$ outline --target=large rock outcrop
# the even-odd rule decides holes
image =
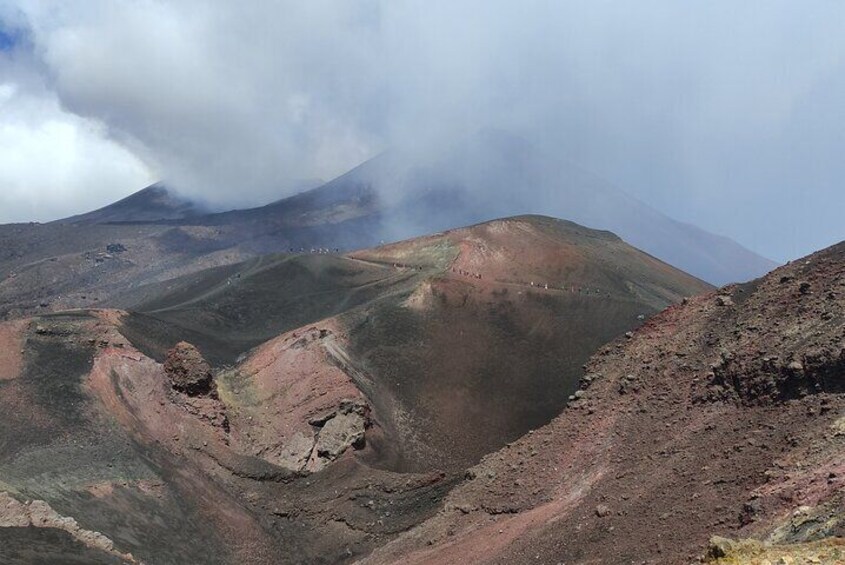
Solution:
[[[209,394],[212,390],[213,378],[211,367],[194,345],[186,342],[180,342],[175,347],[168,351],[164,365],[164,369],[174,389],[192,396]]]

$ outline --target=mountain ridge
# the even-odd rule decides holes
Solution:
[[[163,221],[181,220],[210,213],[209,208],[191,200],[179,196],[166,188],[164,184],[159,182],[147,187],[113,203],[93,211],[57,220],[54,223],[70,224],[162,222]]]
[[[295,238],[294,230],[311,230],[321,234],[310,245],[347,249],[372,246],[382,240],[394,241],[500,217],[537,213],[569,219],[583,225],[615,232],[628,242],[715,285],[745,281],[763,275],[777,264],[752,252],[725,236],[713,234],[691,223],[677,221],[590,172],[564,159],[543,153],[526,139],[499,131],[485,131],[436,151],[418,155],[403,149],[388,150],[320,186],[258,207],[203,214],[198,206],[178,199],[171,209],[157,212],[138,211],[136,221],[148,221],[157,214],[164,217],[161,221],[178,225],[216,227],[228,232],[221,238],[228,245],[245,242],[258,253],[281,252],[291,245],[300,246],[302,238]],[[62,222],[96,221],[96,217],[130,218],[123,204],[128,198],[108,208]]]
[[[778,269],[761,279],[703,294],[666,309],[629,335],[600,349],[587,363],[576,398],[553,421],[490,455],[467,473],[470,479],[450,492],[440,513],[372,554],[363,563],[452,563],[459,559],[480,563],[551,562],[632,562],[689,563],[697,560],[721,564],[762,562],[765,557],[791,562],[839,563],[845,528],[841,515],[845,353],[842,330],[845,317],[845,241]]]
[[[352,562],[436,514],[446,493],[465,480],[465,466],[555,417],[573,394],[584,362],[596,347],[636,327],[667,304],[712,287],[634,248],[612,234],[545,217],[521,215],[346,254],[305,252],[254,258],[132,288],[112,308],[68,310],[0,324],[0,344],[8,354],[0,374],[0,488],[19,504],[38,500],[112,542],[115,550],[146,562],[273,563]],[[45,531],[39,543],[46,555],[57,549]],[[9,532],[14,548],[27,542],[16,532]]]

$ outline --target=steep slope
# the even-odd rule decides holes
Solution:
[[[422,154],[396,150],[382,154],[312,192],[315,201],[330,203],[350,215],[365,215],[373,221],[372,229],[380,239],[395,240],[482,221],[490,218],[528,213],[539,213],[565,218],[589,227],[613,231],[632,244],[679,268],[714,284],[746,281],[764,274],[777,265],[755,254],[731,240],[670,218],[595,175],[559,157],[546,154],[525,139],[499,131],[483,131],[456,144],[444,146],[441,150]],[[293,204],[289,199],[252,212],[257,215],[274,214]]]
[[[218,265],[239,262],[254,256],[254,252],[245,251],[235,246],[220,243],[217,230],[155,223],[129,224],[85,224],[0,225],[0,319],[12,319],[34,314],[73,308],[100,306],[116,293],[146,282],[164,280]]]
[[[142,296],[150,292],[157,297],[138,304],[138,294],[119,298],[118,305],[136,311],[127,321],[125,334],[146,345],[146,335],[171,336],[147,352],[158,359],[183,334],[215,362],[233,363],[239,354],[274,336],[323,319],[337,317],[337,331],[356,367],[373,381],[369,395],[380,400],[392,448],[379,456],[396,469],[458,468],[553,417],[571,394],[581,365],[598,346],[671,303],[707,289],[707,285],[632,248],[610,233],[593,231],[570,223],[541,217],[519,217],[354,253],[347,257],[312,255],[263,259],[231,269],[220,269],[164,285],[138,291]],[[162,322],[169,330],[148,331]]]
[[[119,201],[97,210],[63,219],[56,222],[61,224],[131,223],[152,222],[168,220],[180,220],[209,213],[208,209],[200,204],[178,196],[159,183],[145,188]]]
[[[167,280],[212,267],[232,265],[268,252],[326,250],[325,242],[343,242],[345,249],[359,247],[361,243],[376,241],[367,227],[354,221],[330,225],[280,227],[248,222],[226,226],[178,225],[167,223],[47,224],[43,225],[23,224],[0,226],[0,294],[0,319],[12,319],[34,314],[71,308],[98,307],[108,303],[112,297],[141,284]],[[333,253],[340,250],[332,246]]]
[[[557,415],[576,387],[581,365],[599,345],[630,329],[668,303],[710,287],[633,248],[611,234],[543,217],[518,217],[341,256],[322,254],[272,257],[215,269],[136,289],[120,298],[132,311],[103,310],[60,313],[0,325],[0,343],[10,346],[0,377],[0,489],[17,504],[49,505],[59,516],[72,517],[82,531],[99,533],[115,552],[145,562],[272,563],[352,562],[436,514],[446,494],[464,479],[465,466]],[[40,543],[56,553],[68,541],[44,532]],[[20,530],[2,530],[21,548]]]
[[[514,214],[537,213],[560,216],[593,228],[612,230],[630,243],[675,266],[712,283],[749,280],[775,266],[728,239],[670,219],[608,183],[555,156],[546,155],[523,139],[499,132],[484,132],[427,155],[394,149],[319,187],[259,208],[210,214],[199,204],[176,197],[158,184],[100,210],[48,224],[24,224],[0,226],[0,320],[77,307],[100,307],[129,284],[139,285],[169,279],[211,267],[229,265],[265,254],[319,250],[343,252]]]
[[[844,526],[842,520],[845,456],[845,250],[845,242],[777,270],[761,280],[691,299],[652,318],[629,338],[603,348],[588,364],[577,399],[548,425],[489,455],[468,474],[474,478],[450,493],[442,513],[374,554],[371,563],[453,563],[459,560],[480,563],[689,563],[704,555],[711,535],[763,541],[734,543],[716,537],[708,554],[721,563],[761,562],[768,557],[794,562],[801,556],[814,559],[806,562],[840,562]]]

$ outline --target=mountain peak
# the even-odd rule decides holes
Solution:
[[[208,212],[205,206],[176,194],[161,183],[155,183],[114,203],[94,211],[60,220],[56,223],[86,224],[155,222],[160,221],[180,220],[201,215]]]

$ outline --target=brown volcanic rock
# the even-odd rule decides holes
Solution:
[[[689,295],[708,290],[710,286],[634,248],[612,234],[543,216],[520,216],[343,255],[271,256],[223,270],[217,269],[142,289],[151,298],[125,319],[123,334],[150,357],[164,360],[164,352],[181,339],[195,344],[213,365],[235,366],[237,375],[218,376],[217,386],[245,387],[244,394],[225,396],[236,441],[242,441],[245,450],[289,469],[297,469],[308,456],[314,432],[308,425],[309,411],[326,409],[363,392],[375,423],[366,449],[356,453],[377,467],[411,472],[462,471],[485,455],[555,417],[575,390],[582,366],[599,346],[639,325],[648,316]],[[344,387],[343,394],[316,395],[333,389],[333,385]],[[310,337],[316,327],[329,333]]]
[[[339,457],[350,448],[361,449],[366,444],[365,433],[371,425],[370,411],[364,396],[336,358],[343,346],[334,330],[336,324],[329,319],[320,325],[287,333],[255,349],[246,360],[234,369],[221,374],[218,384],[219,393],[226,405],[231,424],[233,444],[246,452],[293,471],[317,472]]]
[[[320,470],[337,459],[345,452],[351,448],[362,449],[366,444],[365,433],[370,424],[369,417],[369,410],[366,404],[344,401],[336,412],[330,415],[327,421],[321,422],[319,434],[315,442],[311,459],[308,463],[308,470],[315,472]]]
[[[437,513],[447,493],[463,480],[466,465],[555,417],[575,390],[581,366],[596,347],[642,323],[644,316],[708,286],[634,249],[611,234],[541,217],[521,216],[346,256],[273,257],[144,289],[156,302],[136,314],[72,312],[42,317],[29,333],[22,378],[0,382],[0,474],[9,486],[46,500],[93,531],[100,531],[148,562],[341,563],[359,559]],[[505,533],[480,540],[489,552],[578,503],[606,476],[603,434],[612,424],[606,417],[599,426],[585,426],[579,452],[535,432],[538,443],[520,451],[513,469],[483,469],[447,506],[470,520],[487,521]],[[532,513],[550,480],[541,462],[565,452],[570,462],[593,461],[597,468],[576,475],[578,488]],[[585,507],[590,517],[611,526],[625,505],[613,500],[590,500]],[[476,502],[466,494],[498,477],[505,481]],[[461,528],[448,528],[421,541],[459,540]],[[195,396],[174,392],[173,385],[192,393],[196,385],[215,394]],[[43,411],[46,428],[30,438],[30,430]],[[589,403],[601,377],[573,405]],[[643,379],[633,380],[626,398],[640,394]],[[510,526],[490,519],[503,514],[520,518]],[[465,560],[462,549],[450,561]]]
[[[25,343],[24,334],[29,322],[25,321],[10,322],[0,323],[0,381],[13,379],[18,377],[23,365],[23,350]]]
[[[460,472],[486,454],[555,418],[575,390],[585,362],[598,347],[640,324],[642,319],[687,296],[710,289],[708,285],[632,247],[609,232],[588,229],[569,222],[537,216],[522,216],[489,222],[351,254],[355,260],[388,265],[398,275],[420,273],[412,292],[395,305],[385,300],[345,317],[353,362],[372,376],[374,393],[369,395],[376,414],[392,439],[384,459],[394,458],[392,468],[420,471],[439,469]]]
[[[336,365],[318,362],[326,342],[334,339],[329,323],[323,329],[315,328],[289,333],[255,350],[243,364],[219,375],[219,395],[231,420],[231,433],[224,434],[193,404],[213,399],[173,394],[160,366],[130,346],[100,350],[88,380],[88,389],[139,445],[156,453],[165,450],[173,455],[170,465],[189,470],[190,484],[184,486],[181,471],[163,476],[164,493],[172,493],[175,486],[184,505],[196,505],[203,518],[201,527],[227,547],[216,559],[196,558],[160,559],[164,562],[274,563],[347,562],[434,513],[444,494],[456,482],[438,474],[418,475],[381,472],[368,467],[349,454],[366,448],[362,432],[368,432],[370,413],[363,396]],[[289,468],[282,457],[291,440],[309,434],[304,460]],[[143,544],[148,551],[173,552],[169,544]],[[143,514],[147,507],[132,505],[130,515]],[[267,547],[277,542],[277,550]]]
[[[782,268],[762,279],[685,301],[648,321],[632,338],[604,347],[588,364],[581,395],[548,425],[491,454],[467,474],[470,480],[450,494],[444,512],[374,553],[368,563],[451,563],[462,561],[482,563],[690,563],[705,553],[709,537],[754,538],[778,544],[795,544],[845,533],[842,508],[845,501],[845,374],[842,363],[845,340],[845,242]]]
[[[429,266],[446,263],[446,277],[465,282],[482,289],[525,293],[529,291],[548,296],[573,295],[587,297],[608,298],[620,296],[660,309],[685,297],[713,289],[708,284],[631,246],[611,232],[587,228],[572,222],[541,216],[527,215],[496,220],[354,253],[354,257],[397,265]]]
[[[237,472],[256,474],[251,460],[226,452],[225,435],[209,421],[186,410],[186,403],[213,401],[208,397],[190,397],[174,392],[160,364],[140,354],[126,342],[113,325],[123,316],[118,312],[70,312],[42,317],[32,323],[27,336],[23,369],[17,379],[0,381],[0,471],[4,490],[18,497],[44,500],[62,516],[61,524],[78,525],[85,541],[88,532],[101,532],[123,552],[130,552],[144,563],[185,563],[254,562],[259,553],[267,563],[280,549],[252,514],[214,480],[214,469],[222,469],[212,458],[219,458]],[[77,562],[117,562],[119,558],[100,560],[74,540],[74,531],[61,532],[47,522],[47,528],[0,528],[0,561],[14,563],[65,562],[77,555],[90,554]]]
[[[194,345],[186,342],[180,342],[168,351],[164,364],[164,371],[169,378],[174,389],[192,396],[208,394],[211,390],[212,382],[212,374],[211,367]]]
[[[50,528],[67,532],[77,541],[90,548],[95,549],[120,558],[123,563],[138,563],[131,554],[124,554],[115,549],[114,542],[99,532],[82,529],[73,518],[62,516],[43,500],[35,500],[24,503],[18,501],[5,492],[0,491],[0,528],[19,527]]]

